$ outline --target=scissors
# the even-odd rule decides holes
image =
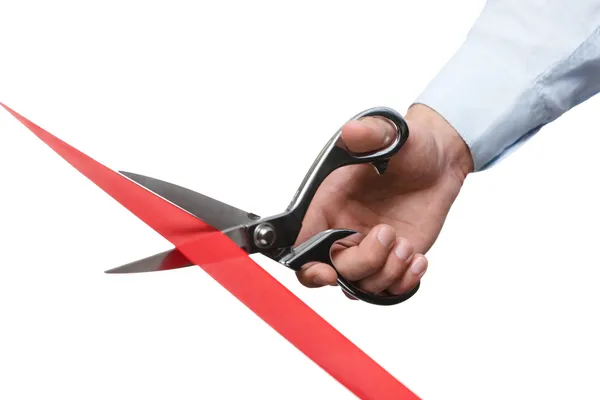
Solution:
[[[321,184],[330,173],[339,168],[349,165],[370,163],[380,175],[385,173],[390,158],[398,152],[407,140],[409,133],[408,127],[401,115],[391,108],[383,107],[374,107],[356,115],[350,120],[357,120],[367,117],[382,117],[392,123],[396,130],[395,140],[385,148],[367,153],[355,153],[350,151],[343,142],[340,128],[326,144],[303,179],[291,202],[285,211],[276,215],[262,218],[186,188],[157,179],[125,171],[119,173],[219,230],[248,254],[259,253],[295,271],[300,271],[307,262],[320,262],[328,264],[334,268],[337,273],[337,283],[346,294],[353,298],[377,305],[392,305],[400,303],[412,297],[419,288],[420,282],[410,292],[400,295],[382,295],[365,292],[342,276],[335,267],[331,255],[331,248],[334,243],[359,232],[349,229],[331,229],[320,232],[295,248],[294,244],[302,227],[302,221],[315,194]],[[106,273],[133,273],[157,271],[193,266],[177,248],[106,271]]]

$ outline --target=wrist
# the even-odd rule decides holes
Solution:
[[[442,116],[432,109],[425,105],[421,104],[413,104],[408,110],[406,114],[406,118],[412,125],[416,125],[423,134],[429,134],[434,138],[440,150],[443,166],[448,169],[459,178],[461,182],[465,180],[468,174],[472,172],[474,168],[472,156],[466,143],[452,125],[445,120]]]

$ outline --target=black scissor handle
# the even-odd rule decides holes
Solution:
[[[343,277],[335,267],[331,257],[331,248],[334,243],[340,240],[357,233],[356,231],[347,229],[330,229],[322,232],[316,235],[296,248],[288,255],[278,261],[294,270],[299,271],[307,262],[320,262],[325,263],[333,267],[336,271],[338,276],[337,281],[338,285],[348,294],[352,297],[372,304],[381,305],[394,305],[406,301],[418,291],[420,282],[409,292],[403,295],[389,296],[378,295],[365,292]]]
[[[390,144],[382,149],[366,153],[353,153],[345,145],[341,137],[341,127],[330,139],[317,157],[303,180],[287,210],[295,215],[299,221],[303,220],[309,205],[319,186],[331,172],[343,166],[355,164],[371,163],[377,170],[381,174],[385,172],[389,159],[399,151],[408,138],[409,132],[407,124],[401,115],[393,109],[385,107],[377,107],[366,110],[354,116],[351,120],[356,120],[367,117],[384,117],[396,127],[396,136]]]

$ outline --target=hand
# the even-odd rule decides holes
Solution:
[[[298,240],[301,243],[320,231],[333,228],[350,228],[361,233],[360,237],[351,237],[334,245],[332,254],[334,265],[344,277],[369,293],[398,295],[410,291],[419,281],[427,269],[428,261],[424,255],[436,240],[451,206],[458,194],[466,177],[473,169],[472,159],[466,144],[454,129],[438,114],[427,106],[416,104],[409,109],[405,118],[409,127],[409,137],[401,150],[391,159],[386,173],[380,177],[370,165],[347,166],[334,171],[319,188],[306,214]],[[380,118],[366,118],[359,121],[351,121],[342,128],[342,137],[347,147],[354,152],[372,151],[385,146],[395,136],[394,127],[387,120]],[[299,281],[310,288],[336,284],[337,273],[327,264],[309,263],[298,274]]]

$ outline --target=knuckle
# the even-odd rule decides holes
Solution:
[[[388,290],[391,294],[396,295],[404,294],[410,290],[418,283],[418,279],[413,276],[408,275],[404,278],[391,285]]]
[[[404,283],[399,281],[395,281],[386,288],[388,293],[392,295],[399,295],[404,293],[405,291],[404,287]]]
[[[386,274],[385,276],[388,283],[388,286],[391,285],[402,277],[405,271],[405,269],[402,265],[396,264],[394,265],[389,266],[391,267],[385,269],[387,273]]]
[[[388,288],[388,292],[393,295],[400,295],[405,293],[406,292],[403,287],[398,285],[399,286],[395,286]]]
[[[379,293],[384,290],[387,289],[402,277],[404,270],[401,265],[394,265],[388,264],[379,272],[377,276],[362,281],[360,287],[364,290],[371,293]]]
[[[369,270],[370,271],[376,271],[380,270],[383,266],[384,265],[381,265],[380,255],[375,251],[367,251],[364,256],[363,261],[365,268]]]
[[[380,279],[381,290],[386,289],[392,285],[402,277],[404,270],[400,265],[391,265],[386,267],[382,272],[382,275]]]
[[[366,281],[360,285],[362,290],[371,293],[376,294],[381,292],[388,288],[390,284],[389,280],[381,276],[380,278],[373,280]]]
[[[380,285],[378,285],[374,282],[364,282],[359,285],[361,290],[362,290],[368,293],[375,294],[379,293],[381,291],[379,288]]]

